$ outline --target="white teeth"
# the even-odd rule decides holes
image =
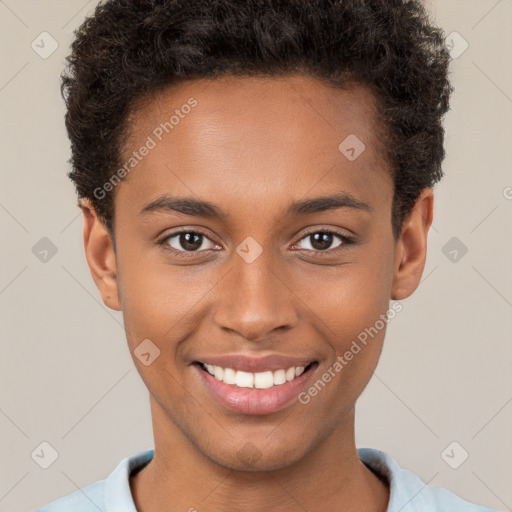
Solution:
[[[214,368],[214,374],[215,378],[219,380],[223,380],[224,369],[222,367],[216,366]]]
[[[237,371],[236,374],[235,380],[235,384],[239,387],[253,388],[254,382],[254,374],[242,371]]]
[[[230,368],[225,368],[227,369],[224,369],[223,381],[228,384],[232,384],[232,385],[236,383],[236,371]]]
[[[259,389],[266,389],[272,387],[274,384],[273,372],[269,371],[265,371],[267,372],[262,372],[254,374],[254,386]]]
[[[255,373],[247,372],[239,370],[237,371],[231,368],[224,368],[214,365],[208,364],[204,364],[205,369],[218,380],[225,382],[227,384],[234,385],[238,387],[248,388],[267,389],[273,386],[280,385],[290,381],[304,373],[305,367],[291,367],[287,369],[280,369],[273,372],[267,371]]]
[[[286,381],[286,371],[282,369],[278,370],[273,373],[273,383],[276,385],[284,384]]]

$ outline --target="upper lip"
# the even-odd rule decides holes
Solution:
[[[273,354],[257,357],[240,354],[227,354],[225,355],[215,355],[200,357],[195,360],[195,362],[214,365],[224,368],[230,368],[252,373],[256,373],[266,371],[274,371],[282,369],[287,369],[291,367],[304,367],[316,361],[314,358],[302,357],[293,357],[277,354]]]

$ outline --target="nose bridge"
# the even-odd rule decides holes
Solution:
[[[283,283],[283,278],[270,251],[264,250],[252,261],[249,255],[257,249],[248,240],[248,245],[240,244],[237,253],[233,255],[232,269],[220,284],[215,315],[215,321],[220,328],[235,331],[248,340],[255,340],[265,337],[267,333],[279,327],[285,327],[289,328],[296,323],[296,314],[293,304],[293,295]]]

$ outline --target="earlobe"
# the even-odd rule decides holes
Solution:
[[[419,285],[424,268],[426,259],[428,231],[432,223],[434,198],[432,188],[425,188],[417,200],[413,209],[403,223],[401,235],[396,245],[395,254],[395,265],[392,289],[391,299],[398,300],[406,298],[412,294]]]
[[[109,308],[120,311],[121,310],[118,291],[117,268],[115,254],[110,235],[107,229],[103,223],[98,217],[96,212],[89,199],[84,199],[81,203],[82,212],[84,223],[83,235],[85,254],[90,271],[94,281],[102,297],[103,301]]]

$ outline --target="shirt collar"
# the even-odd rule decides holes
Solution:
[[[140,468],[140,469],[151,461],[154,455],[154,449],[148,449],[122,460],[110,475],[106,478],[105,485],[105,512],[137,512],[130,489],[129,476],[135,469]]]
[[[382,451],[370,448],[357,448],[359,459],[371,470],[385,479],[388,483],[390,490],[388,510],[402,510],[426,485],[413,473],[401,468],[393,458]],[[132,472],[143,467],[151,461],[154,455],[154,449],[148,449],[122,460],[110,475],[105,479],[105,500],[106,512],[137,512],[130,489],[129,477]]]

